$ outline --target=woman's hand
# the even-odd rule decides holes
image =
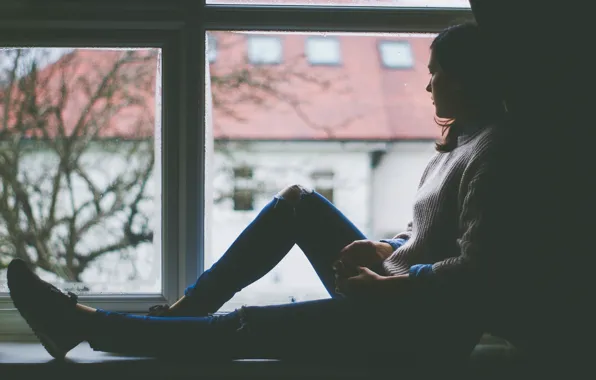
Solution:
[[[347,278],[338,278],[336,275],[336,293],[351,297],[364,297],[368,298],[377,297],[384,297],[404,291],[409,286],[409,275],[382,276],[365,267],[357,267],[357,275]]]
[[[386,243],[367,240],[359,240],[353,242],[345,247],[340,252],[338,262],[335,263],[334,268],[337,272],[341,272],[339,276],[346,276],[351,277],[357,274],[357,267],[362,267],[373,268],[379,265],[393,253],[393,249],[390,244]]]
[[[384,277],[365,267],[360,266],[356,268],[357,274],[354,276],[347,278],[336,277],[336,292],[351,297],[357,297],[361,296],[372,295],[379,290]]]

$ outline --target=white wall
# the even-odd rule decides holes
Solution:
[[[412,206],[421,176],[429,160],[435,153],[433,141],[405,141],[393,143],[389,146],[387,152],[374,171],[372,178],[372,212],[374,216],[371,228],[371,237],[375,239],[387,238],[405,229],[412,216]]]

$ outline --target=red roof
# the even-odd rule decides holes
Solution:
[[[8,115],[3,115],[4,107],[0,107],[0,120],[7,118],[8,129],[18,131],[29,137],[42,138],[64,138],[75,134],[93,138],[125,137],[129,138],[142,137],[153,134],[155,106],[155,86],[157,55],[155,50],[145,49],[132,52],[121,50],[78,49],[63,56],[54,63],[46,66],[35,75],[31,73],[14,81],[10,94],[10,99],[5,98],[9,90],[0,91],[0,103],[6,104],[9,100]],[[30,106],[33,102],[37,108],[32,112]]]
[[[242,120],[238,120],[217,107],[214,111],[214,135],[219,138],[242,139],[380,139],[384,140],[403,139],[433,139],[439,136],[440,131],[434,121],[434,109],[429,95],[425,90],[429,78],[427,66],[428,62],[430,37],[396,37],[352,35],[338,35],[342,61],[340,66],[311,66],[304,56],[307,34],[278,34],[283,44],[283,65],[256,68],[267,72],[257,78],[287,78],[279,89],[277,95],[266,96],[254,86],[224,91],[227,100],[234,96],[241,100],[228,100],[226,104],[234,107],[235,114],[241,115]],[[215,33],[218,49],[216,62],[211,65],[211,74],[216,77],[237,71],[242,67],[251,68],[246,63],[247,49],[246,34],[226,33]],[[379,52],[378,43],[387,40],[406,40],[410,43],[415,65],[410,69],[388,69],[383,66]],[[244,100],[248,95],[244,93],[264,95],[262,105]],[[304,75],[315,78],[316,84],[311,83]],[[298,112],[291,102],[298,99]],[[214,90],[215,100],[222,96]],[[324,82],[329,82],[329,87],[325,89]],[[285,98],[280,101],[280,93]],[[272,80],[278,84],[281,80]]]
[[[425,90],[429,78],[427,68],[430,38],[413,36],[338,35],[341,54],[341,64],[336,66],[313,66],[305,59],[306,34],[278,34],[283,46],[283,64],[254,66],[247,63],[247,34],[224,32],[212,32],[217,41],[217,58],[211,65],[212,85],[215,106],[213,111],[214,137],[220,139],[253,139],[264,140],[291,139],[322,140],[326,139],[355,140],[436,139],[441,131],[434,122],[434,112],[430,96]],[[155,75],[157,71],[157,57],[148,50],[140,50],[143,61],[125,64],[119,77],[125,80],[141,74],[142,80],[138,83],[124,86],[113,95],[111,103],[119,105],[106,117],[106,101],[99,102],[92,107],[94,117],[99,118],[101,137],[141,137],[147,132],[152,133],[155,104]],[[72,52],[41,71],[38,77],[44,79],[43,88],[38,88],[38,97],[55,104],[60,97],[62,72],[67,72],[69,96],[62,116],[67,134],[72,132],[81,119],[91,95],[81,83],[93,83],[96,87],[101,79],[97,72],[105,73],[126,52],[83,49]],[[379,52],[378,43],[386,40],[407,40],[410,44],[414,60],[413,69],[390,69],[383,66]],[[228,75],[238,80],[235,87],[230,80],[221,82],[221,78]],[[130,92],[138,99],[130,103]],[[256,82],[247,86],[246,81]]]

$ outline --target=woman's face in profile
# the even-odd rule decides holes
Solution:
[[[431,53],[428,67],[430,75],[430,79],[426,89],[426,91],[432,94],[432,100],[435,107],[435,113],[438,118],[450,119],[454,119],[456,116],[459,97],[458,85],[442,70],[436,59],[433,50]]]

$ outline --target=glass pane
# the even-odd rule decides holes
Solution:
[[[248,39],[247,50],[248,48],[248,62],[254,64],[272,64],[281,63],[283,55],[282,43],[278,37],[269,35],[251,35]]]
[[[306,42],[306,53],[308,62],[314,65],[319,64],[326,64],[335,65],[341,63],[341,54],[339,41],[329,37],[322,37],[320,38],[309,38]]]
[[[374,6],[397,7],[427,7],[470,8],[469,0],[206,0],[206,4],[225,4],[248,5],[265,5],[288,6],[292,5],[311,6]]]
[[[407,69],[411,68],[414,64],[411,47],[407,41],[381,41],[379,44],[379,48],[382,62],[385,67],[390,68],[403,68]]]
[[[161,187],[159,161],[160,112],[161,104],[156,96],[161,81],[159,49],[109,49],[13,48],[0,50],[0,184],[0,292],[7,292],[5,269],[11,259],[18,257],[29,263],[42,277],[67,289],[83,293],[161,293],[160,211]]]
[[[411,207],[421,174],[429,159],[435,153],[434,144],[441,131],[435,122],[431,96],[425,89],[430,78],[427,67],[433,34],[413,34],[266,33],[281,44],[282,63],[253,65],[246,59],[247,49],[253,37],[264,33],[211,31],[218,41],[217,61],[209,65],[210,101],[207,105],[207,157],[206,244],[205,268],[210,268],[278,191],[290,184],[300,184],[317,189],[328,198],[368,237],[374,239],[391,237],[405,229],[411,218]],[[223,309],[232,309],[243,304],[261,305],[324,298],[329,296],[300,248],[296,245],[272,271],[237,294]],[[335,46],[341,54],[341,65],[312,63],[309,57],[309,40],[315,40],[321,46]],[[400,50],[395,52],[390,65],[384,62],[383,44],[397,44]],[[410,64],[397,66],[399,53],[408,58]],[[277,53],[279,46],[271,44],[270,48]]]

